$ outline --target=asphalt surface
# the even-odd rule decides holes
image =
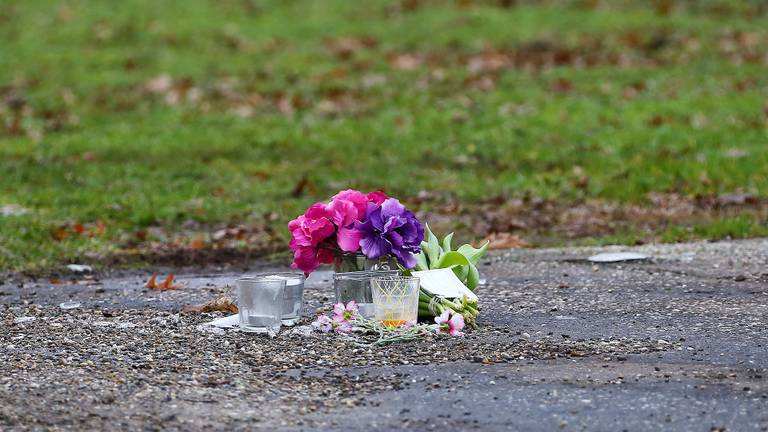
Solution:
[[[0,287],[2,330],[0,334],[0,430],[48,429],[193,430],[205,429],[342,430],[691,430],[768,430],[768,240],[760,240],[596,249],[521,250],[494,254],[482,264],[480,328],[461,339],[438,337],[378,349],[360,349],[344,337],[303,332],[309,328],[286,329],[274,340],[232,331],[213,332],[198,327],[221,314],[180,314],[183,305],[201,303],[231,291],[235,274],[182,275],[183,289],[160,292],[142,288],[149,272],[109,280],[75,274],[60,281],[6,280]],[[308,282],[305,326],[317,308],[331,304],[330,273],[320,272]],[[617,249],[645,253],[653,258],[645,261],[594,265],[584,259],[594,253]],[[68,311],[58,307],[65,300],[82,304]]]

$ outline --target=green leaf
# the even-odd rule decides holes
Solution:
[[[439,242],[437,238],[432,232],[427,224],[425,224],[426,236],[426,240],[428,245],[425,251],[429,260],[430,268],[437,268],[435,266],[439,259],[442,251],[440,247]]]
[[[416,254],[415,257],[417,262],[416,265],[416,269],[420,271],[430,270],[428,265],[427,260],[425,253],[421,252],[423,253]]]
[[[479,282],[479,272],[477,268],[474,264],[469,264],[469,269],[465,286],[466,285],[470,290],[474,290],[478,286]]]
[[[452,250],[452,246],[451,244],[454,234],[453,232],[447,235],[446,235],[442,242],[442,248],[444,252],[451,252]]]
[[[459,252],[454,251],[445,253],[441,256],[437,264],[434,268],[446,268],[454,266],[465,266],[469,264],[469,262],[467,258]]]
[[[469,266],[464,265],[466,266],[457,266],[452,268],[453,272],[455,273],[457,277],[462,283],[466,283],[466,281],[468,273]]]
[[[476,265],[480,260],[486,253],[490,242],[486,241],[484,245],[479,248],[474,248],[471,244],[466,244],[459,247],[457,251],[463,254],[469,261],[471,263]]]

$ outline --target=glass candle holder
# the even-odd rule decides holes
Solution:
[[[286,283],[286,279],[277,279],[258,276],[241,278],[236,281],[237,297],[241,331],[260,333],[267,333],[273,337],[280,330],[283,306],[283,300]]]
[[[371,284],[375,319],[387,326],[401,326],[409,322],[415,322],[418,317],[418,304],[420,283],[418,277],[402,276],[383,276],[371,278]]]
[[[353,300],[358,306],[358,310],[361,315],[366,318],[374,318],[373,296],[371,288],[371,279],[375,277],[388,276],[395,276],[399,275],[399,271],[395,270],[383,270],[379,271],[360,271],[334,274],[334,288],[336,296],[336,302],[346,303]]]
[[[294,325],[301,319],[301,312],[303,305],[303,300],[305,277],[303,273],[297,272],[277,272],[273,273],[262,273],[258,275],[270,279],[285,280],[286,282],[283,299],[282,314],[282,324],[288,326]]]

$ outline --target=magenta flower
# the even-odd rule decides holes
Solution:
[[[437,329],[438,333],[445,333],[454,336],[462,336],[465,334],[461,330],[465,327],[464,317],[460,314],[451,312],[450,310],[446,309],[439,317],[435,317],[435,321],[438,325]]]
[[[333,320],[338,322],[342,322],[349,323],[355,320],[358,314],[358,307],[355,301],[349,301],[345,306],[342,302],[335,304],[333,311]]]
[[[381,205],[385,200],[389,198],[384,192],[378,191],[373,191],[375,192],[371,192],[366,195],[367,201],[377,205]]]
[[[322,246],[323,242],[333,235],[336,230],[333,222],[329,219],[323,203],[314,203],[304,214],[289,222],[288,227],[292,235],[290,247],[294,254],[294,260],[291,267],[302,270],[307,275],[313,271],[322,263],[333,263],[333,253]]]
[[[379,206],[372,203],[368,204],[364,221],[355,224],[355,228],[363,234],[360,243],[362,252],[370,259],[374,259],[391,254],[395,256],[400,264],[407,268],[413,268],[417,264],[414,255],[420,252],[420,245],[424,238],[424,228],[413,213],[409,211],[395,198],[388,198]]]

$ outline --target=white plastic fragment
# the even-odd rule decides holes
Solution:
[[[608,263],[628,261],[639,260],[645,260],[651,258],[648,256],[643,254],[631,252],[619,252],[615,253],[602,253],[592,256],[588,258],[589,261],[595,263]]]
[[[59,305],[61,309],[68,310],[78,308],[82,305],[78,302],[72,301],[67,301],[65,302],[59,304],[61,305]]]
[[[74,264],[67,265],[67,267],[71,272],[78,273],[92,272],[92,267],[88,265]]]

